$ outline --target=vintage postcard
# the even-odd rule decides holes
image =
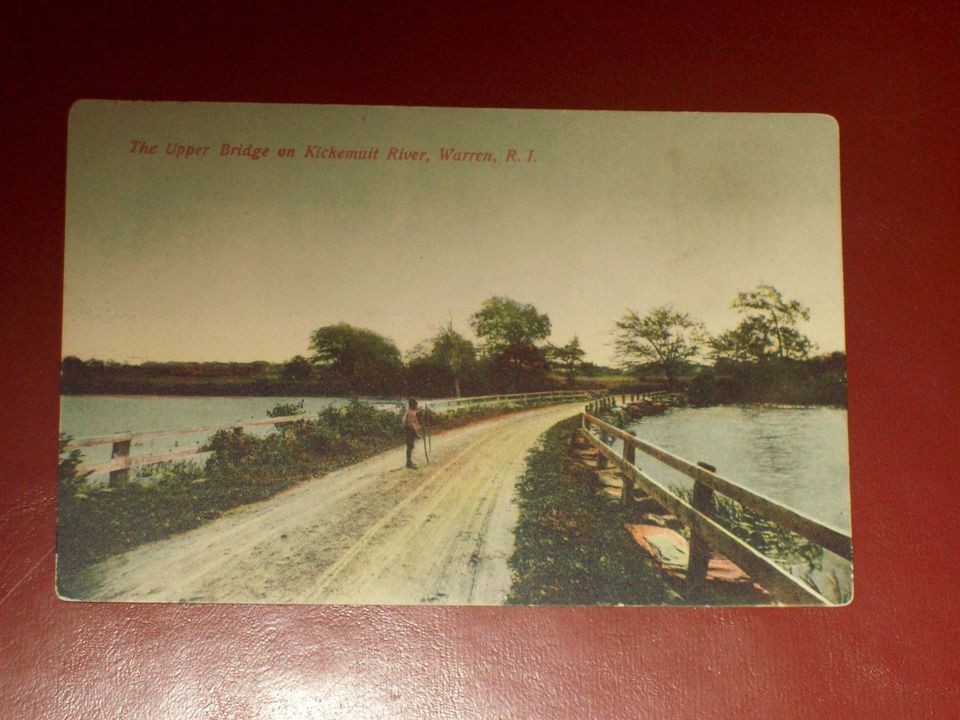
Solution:
[[[843,605],[852,599],[838,132],[834,119],[817,114],[730,114],[98,101],[77,102],[69,118],[57,555],[57,594],[77,601],[350,604]]]

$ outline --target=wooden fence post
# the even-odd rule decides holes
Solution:
[[[598,471],[608,468],[608,460],[605,454],[598,449],[597,466]],[[609,443],[609,439],[602,429],[600,432],[600,441],[606,445]]]
[[[689,600],[699,597],[705,586],[708,570],[708,565],[711,554],[710,546],[700,537],[691,532],[688,563],[683,591],[684,596]],[[692,505],[695,509],[708,516],[713,516],[713,489],[702,483],[695,481],[692,499]],[[697,462],[698,466],[711,472],[717,472],[715,467],[703,462]]]
[[[110,471],[109,478],[109,487],[114,488],[120,488],[125,486],[129,479],[129,471],[128,466],[124,468]],[[114,441],[112,445],[111,455],[111,459],[118,458],[129,458],[132,438]]]
[[[634,479],[629,469],[624,469],[623,473],[624,477],[621,498],[621,506],[625,508],[629,511],[634,508]],[[635,465],[636,459],[636,447],[624,439],[623,460],[630,466]],[[630,435],[635,437],[635,433],[631,431]]]

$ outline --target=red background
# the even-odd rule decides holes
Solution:
[[[958,315],[958,44],[960,17],[955,10],[909,3],[699,7],[667,2],[614,12],[528,9],[521,5],[471,18],[447,8],[405,13],[352,3],[347,9],[303,11],[273,3],[250,11],[243,2],[176,8],[170,4],[45,12],[26,2],[27,9],[5,10],[2,141],[2,407],[0,507],[0,718],[245,718],[404,717],[499,718],[904,718],[953,717],[958,704],[956,482]],[[843,609],[640,609],[96,605],[63,603],[53,593],[56,451],[67,111],[75,98],[106,98],[653,110],[822,112],[835,115],[841,128],[842,181],[856,599]]]

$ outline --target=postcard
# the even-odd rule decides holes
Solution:
[[[86,100],[74,104],[69,117],[58,497],[57,593],[73,601],[244,603],[522,605],[842,605],[852,600],[838,128],[832,117],[814,114],[742,114],[145,102]]]

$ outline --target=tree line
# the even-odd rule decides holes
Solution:
[[[486,392],[518,392],[551,389],[563,383],[572,384],[584,367],[584,353],[576,336],[562,347],[546,342],[551,332],[551,319],[532,305],[496,295],[486,300],[469,321],[477,340],[476,344],[456,330],[451,323],[439,328],[435,335],[418,343],[405,359],[391,340],[372,331],[342,323],[321,327],[310,338],[311,357],[296,356],[287,363],[304,377],[310,372],[333,372],[361,393],[406,392],[425,396],[479,394]],[[552,370],[562,374],[559,379]]]
[[[63,392],[284,395],[394,395],[408,393],[428,397],[528,391],[601,384],[612,390],[645,389],[658,384],[689,391],[695,402],[845,402],[845,370],[843,353],[813,358],[814,346],[799,327],[810,318],[809,309],[797,300],[787,299],[771,285],[760,285],[751,291],[738,293],[732,304],[741,319],[733,329],[712,336],[698,320],[668,304],[642,314],[627,308],[611,333],[619,368],[606,368],[588,362],[577,335],[562,345],[548,342],[552,328],[550,317],[531,304],[496,295],[486,300],[469,319],[475,342],[447,323],[403,356],[392,340],[374,331],[342,322],[317,328],[309,337],[309,352],[280,363],[150,363],[127,365],[67,357],[63,363]]]
[[[734,328],[716,335],[709,334],[702,323],[669,305],[657,307],[641,317],[636,311],[628,310],[616,324],[615,345],[621,364],[639,376],[656,369],[662,373],[668,387],[677,388],[681,377],[685,377],[684,388],[694,403],[761,402],[846,404],[846,369],[844,352],[814,357],[815,345],[800,329],[801,322],[810,321],[810,310],[798,300],[785,298],[774,286],[762,284],[750,291],[738,293],[731,305],[741,319]],[[698,359],[708,361],[711,365],[693,362]]]
[[[309,338],[309,353],[297,355],[282,363],[254,362],[250,363],[152,362],[133,365],[93,359],[85,361],[73,356],[64,358],[62,366],[62,392],[66,394],[117,393],[223,395],[356,395],[387,396],[408,393],[429,397],[543,390],[573,385],[579,376],[616,372],[587,362],[577,337],[558,347],[546,341],[551,332],[551,319],[532,305],[497,295],[486,300],[468,321],[478,340],[472,342],[449,323],[419,343],[404,357],[392,340],[372,330],[342,322],[317,328]]]

